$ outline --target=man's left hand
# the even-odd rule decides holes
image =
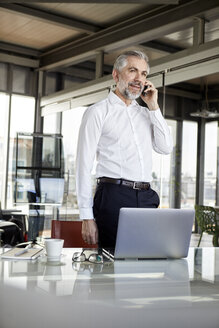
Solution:
[[[159,108],[158,101],[158,90],[154,87],[153,83],[147,80],[145,83],[145,86],[147,86],[147,88],[145,92],[145,96],[143,93],[141,96],[142,100],[146,103],[149,110],[157,110]]]

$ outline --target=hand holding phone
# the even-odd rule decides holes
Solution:
[[[158,101],[158,91],[151,82],[147,80],[147,82],[146,80],[147,85],[145,85],[141,95],[142,100],[145,102],[149,110],[155,110],[159,108]]]
[[[145,85],[143,90],[142,93],[143,96],[146,96],[147,91],[148,87],[148,85]]]

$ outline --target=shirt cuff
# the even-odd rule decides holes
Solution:
[[[160,108],[158,107],[157,109],[153,110],[148,110],[150,115],[152,116],[161,115],[162,115]]]
[[[94,219],[93,212],[92,208],[79,208],[80,218],[82,220],[87,219],[85,220],[89,220],[90,218],[90,220]]]
[[[157,121],[163,121],[164,118],[160,109],[159,107],[158,109],[151,111],[149,111],[150,118],[153,124],[154,123]]]

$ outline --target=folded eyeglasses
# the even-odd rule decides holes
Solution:
[[[88,256],[87,257],[84,250],[81,252],[75,252],[72,257],[72,261],[77,262],[82,262],[89,261],[89,262],[98,264],[103,263],[103,258],[102,254],[94,253],[92,253]]]

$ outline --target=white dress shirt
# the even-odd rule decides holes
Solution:
[[[96,157],[97,164],[96,169],[96,177],[102,177],[121,178],[134,181],[150,182],[152,179],[152,149],[161,154],[169,154],[172,150],[172,138],[168,127],[159,109],[152,111],[145,107],[140,106],[135,100],[128,107],[115,93],[110,92],[107,98],[91,106],[85,111],[80,128],[77,151],[76,168],[76,186],[77,196],[80,214],[81,219],[93,219],[93,199],[91,174]]]

